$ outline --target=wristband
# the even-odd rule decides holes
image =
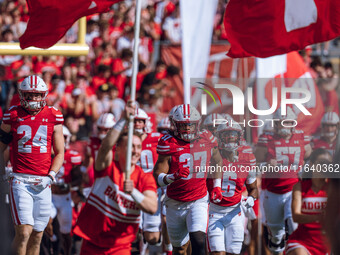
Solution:
[[[161,173],[158,176],[157,181],[160,187],[166,186],[172,183],[173,182],[174,182],[173,178],[170,177],[173,177],[173,174],[169,174]],[[165,179],[165,180],[167,183],[164,182],[164,177]]]
[[[118,131],[121,132],[124,128],[126,123],[126,119],[122,118],[114,125],[114,126],[113,128]]]
[[[137,204],[141,204],[145,197],[142,193],[135,188],[134,188],[131,194],[132,198],[134,199]]]
[[[221,189],[221,179],[219,178],[215,179],[213,181],[213,187],[215,188],[216,187],[220,187]]]
[[[56,172],[51,170],[47,176],[51,179],[54,184],[56,182],[55,177],[57,173]]]
[[[252,197],[254,201],[258,200],[253,196],[251,195],[248,197]]]

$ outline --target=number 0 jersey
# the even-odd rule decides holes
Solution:
[[[156,150],[158,142],[162,134],[158,133],[159,132],[155,132],[153,133],[147,134],[147,137],[143,140],[142,145],[142,150],[140,160],[138,163],[142,168],[145,173],[149,173],[153,171],[154,166],[158,158],[157,150]]]
[[[157,152],[161,155],[171,156],[170,168],[168,173],[171,174],[180,171],[184,168],[190,168],[190,175],[186,178],[179,179],[167,186],[167,196],[175,200],[184,202],[195,201],[207,195],[207,188],[206,181],[207,175],[206,166],[209,166],[212,154],[212,149],[217,146],[216,138],[208,131],[205,130],[199,133],[199,138],[189,143],[185,142],[170,135],[171,134],[165,135],[159,140],[157,147]]]
[[[11,130],[13,137],[11,144],[11,162],[13,166],[13,173],[20,173],[45,176],[50,171],[51,163],[51,151],[54,128],[55,125],[62,124],[64,120],[61,112],[57,108],[46,106],[35,116],[31,115],[21,106],[12,106],[4,115],[3,122],[6,124],[11,125]]]

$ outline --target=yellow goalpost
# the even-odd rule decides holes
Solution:
[[[10,43],[0,42],[0,55],[40,55],[47,56],[51,55],[68,56],[79,56],[88,55],[89,49],[88,45],[85,43],[86,25],[86,17],[84,17],[78,20],[78,38],[76,43],[63,43],[57,44],[47,49],[43,49],[34,47],[30,47],[26,49],[22,50],[19,45],[19,43]]]

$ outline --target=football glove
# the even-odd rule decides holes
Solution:
[[[210,194],[210,200],[214,202],[215,203],[220,203],[222,200],[222,192],[223,192],[221,188],[222,187],[214,187]]]
[[[254,201],[255,201],[253,197],[252,196],[248,196],[243,203],[244,206],[248,209],[253,207],[254,205]]]

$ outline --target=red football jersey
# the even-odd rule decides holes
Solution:
[[[71,173],[72,168],[75,166],[81,165],[82,161],[81,155],[77,152],[73,150],[66,150],[64,156],[64,161],[63,165],[56,176],[56,179],[57,183],[70,183],[72,182]]]
[[[304,224],[299,224],[297,229],[289,236],[288,244],[293,243],[300,243],[307,248],[310,253],[314,255],[323,254],[329,253],[329,249],[327,246],[327,241],[325,236],[322,232],[322,227],[320,223],[316,222]],[[326,185],[316,193],[311,189],[312,185],[312,180],[302,180],[301,183],[301,194],[302,198],[301,205],[301,213],[310,215],[315,214],[321,214],[325,209],[327,204],[327,200]]]
[[[22,106],[12,106],[4,115],[3,120],[5,124],[11,125],[11,130],[13,137],[11,144],[11,160],[13,167],[13,173],[20,173],[46,176],[50,170],[51,164],[51,150],[53,133],[55,125],[63,124],[64,119],[62,113],[54,107],[46,106],[35,116],[30,115]]]
[[[158,158],[157,149],[157,145],[159,140],[162,135],[162,134],[155,132],[147,135],[147,137],[143,140],[142,145],[142,150],[140,159],[139,164],[142,168],[144,172],[148,173],[153,171],[154,166]]]
[[[166,155],[171,156],[171,163],[169,171],[169,175],[176,172],[183,168],[190,168],[190,173],[188,177],[176,181],[167,186],[167,197],[184,202],[197,200],[203,197],[207,194],[207,186],[206,184],[207,172],[204,167],[209,166],[212,154],[212,148],[217,147],[217,139],[208,131],[204,130],[199,134],[199,138],[190,143],[185,142],[172,136],[169,134],[163,136],[159,141],[157,148],[157,152],[162,155]],[[196,170],[198,166],[200,170]]]
[[[263,177],[262,184],[262,189],[266,189],[273,193],[282,194],[291,191],[294,185],[298,180],[297,173],[300,169],[304,163],[305,147],[310,142],[309,137],[304,135],[303,131],[299,130],[295,130],[290,140],[286,140],[275,134],[272,139],[268,140],[267,147],[268,151],[266,160],[267,162],[271,159],[276,159],[278,164],[286,167],[293,171],[278,173],[273,173],[279,177],[277,178],[265,178],[269,176],[265,173]]]
[[[220,206],[231,206],[236,204],[240,202],[242,197],[243,188],[245,183],[250,184],[257,180],[256,179],[255,172],[250,172],[250,168],[256,165],[256,161],[255,157],[252,153],[246,152],[250,149],[245,146],[242,146],[237,150],[238,158],[235,162],[231,162],[224,158],[223,161],[223,166],[228,166],[231,171],[223,171],[222,183],[223,197],[221,203],[215,203],[211,201],[213,203]],[[213,188],[213,182],[210,178],[208,181],[209,193]],[[234,165],[236,171],[232,171]]]
[[[329,143],[324,140],[321,138],[319,139],[313,139],[312,144],[313,151],[314,150],[318,148],[322,148],[325,149],[333,156],[335,152],[336,146],[336,139],[333,143]]]
[[[134,240],[138,230],[140,219],[140,210],[132,197],[123,191],[124,177],[124,173],[120,168],[118,162],[114,161],[109,167],[99,172],[87,201],[84,207],[81,211],[75,228],[73,232],[84,239],[89,241],[97,246],[105,248],[109,248],[118,244],[125,245],[129,247]],[[135,188],[142,192],[149,190],[156,192],[157,188],[155,181],[152,175],[144,172],[139,166],[136,166],[130,177],[133,180]]]

